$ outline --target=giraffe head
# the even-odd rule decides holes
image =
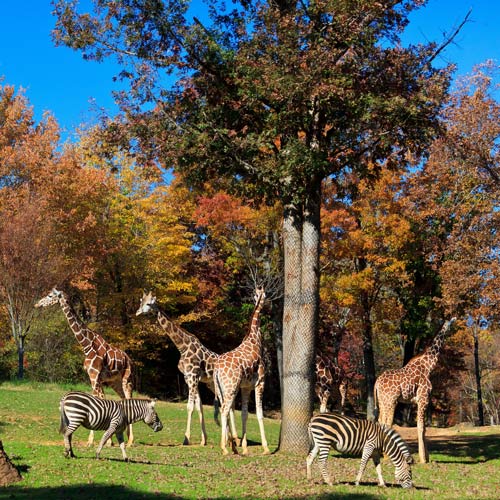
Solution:
[[[264,287],[261,286],[256,288],[254,296],[254,301],[256,305],[262,305],[264,301],[266,296],[265,292]]]
[[[148,293],[144,292],[138,309],[136,312],[136,316],[143,314],[147,314],[155,310],[157,306],[156,303],[156,296],[153,295],[152,291],[148,292]]]
[[[38,301],[35,305],[35,307],[45,307],[53,305],[59,303],[60,298],[63,296],[63,292],[54,287],[49,294]]]

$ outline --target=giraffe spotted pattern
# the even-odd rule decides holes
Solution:
[[[392,426],[396,406],[398,402],[417,404],[417,423],[420,461],[425,464],[429,459],[427,446],[425,440],[425,413],[427,409],[432,388],[430,376],[437,364],[440,352],[455,317],[445,323],[440,331],[435,337],[431,345],[421,354],[414,357],[402,368],[383,372],[376,381],[374,389],[375,405],[379,410],[379,421],[388,426]]]
[[[59,303],[68,323],[83,351],[85,356],[84,367],[89,377],[93,395],[104,399],[104,386],[109,386],[123,399],[130,399],[132,395],[132,372],[133,366],[130,357],[123,351],[106,342],[104,338],[89,328],[81,322],[70,303],[69,299],[66,293],[54,287],[49,294],[36,303],[34,307],[47,307]],[[129,425],[127,446],[133,445],[133,428]],[[92,430],[88,439],[88,445],[92,445],[94,437]]]

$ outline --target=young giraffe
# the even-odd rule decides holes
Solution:
[[[151,312],[156,312],[158,322],[178,349],[181,355],[178,364],[178,368],[183,375],[189,391],[187,407],[187,423],[183,445],[190,445],[190,435],[192,414],[195,408],[198,412],[201,429],[201,446],[206,445],[207,439],[203,409],[199,392],[199,385],[200,381],[204,383],[215,393],[213,378],[214,366],[218,355],[203,345],[196,336],[192,335],[170,320],[159,307],[153,294],[144,292],[136,315],[147,314]],[[237,435],[233,411],[231,409],[230,416],[231,428],[233,437],[237,440]]]
[[[417,421],[419,456],[422,463],[428,462],[429,457],[425,437],[425,415],[429,402],[432,385],[430,379],[430,375],[437,363],[443,343],[455,318],[444,323],[441,330],[435,337],[431,345],[421,354],[415,356],[402,368],[383,372],[376,381],[374,389],[375,407],[379,406],[379,422],[388,426],[392,426],[396,406],[398,402],[417,404]]]
[[[241,442],[243,455],[248,454],[246,428],[248,413],[248,403],[251,391],[255,389],[255,396],[256,412],[260,430],[262,445],[265,454],[269,454],[269,450],[265,434],[263,419],[262,400],[264,385],[265,369],[262,357],[262,346],[260,326],[260,315],[265,299],[265,293],[263,288],[257,288],[255,295],[255,308],[252,316],[248,333],[238,347],[219,356],[216,361],[214,375],[216,393],[221,405],[221,448],[224,454],[228,454],[227,446],[228,434],[227,417],[234,403],[239,388],[241,390],[242,406],[242,437]],[[231,438],[231,447],[234,453],[237,453],[235,440]]]
[[[327,413],[327,406],[330,396],[334,404],[339,401],[342,410],[345,404],[347,393],[347,381],[342,369],[333,362],[327,356],[319,352],[316,355],[316,378],[315,391],[320,403],[320,413]]]
[[[103,387],[109,386],[123,399],[132,399],[132,385],[131,381],[132,369],[132,362],[128,355],[123,351],[109,344],[98,334],[90,329],[80,321],[69,301],[67,294],[54,287],[49,294],[36,303],[34,307],[46,307],[59,303],[72,331],[82,348],[85,355],[84,366],[90,380],[93,396],[105,398]],[[134,438],[131,424],[128,428],[128,439],[127,446],[131,446]],[[90,430],[88,441],[88,446],[93,445],[94,433]]]
[[[343,412],[347,395],[347,380],[343,371],[338,365],[337,361],[342,340],[346,332],[346,327],[350,311],[350,308],[342,308],[339,312],[339,318],[333,326],[332,334],[327,337],[324,334],[320,336],[316,353],[315,366],[316,379],[315,390],[316,394],[320,401],[320,413],[326,413],[329,398],[331,397],[334,404],[340,401],[340,407]]]

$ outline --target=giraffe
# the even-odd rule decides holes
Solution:
[[[315,390],[320,402],[320,413],[327,413],[327,406],[330,396],[334,404],[339,401],[342,410],[345,404],[347,392],[347,382],[343,370],[328,357],[324,354],[318,351],[316,355],[315,367],[316,371],[316,379]]]
[[[341,343],[345,333],[350,311],[349,308],[342,308],[339,313],[339,318],[334,324],[330,335],[320,334],[315,361],[315,369],[316,377],[315,392],[320,402],[320,413],[326,413],[329,398],[331,397],[334,404],[340,401],[340,407],[343,412],[346,401],[347,393],[347,380],[344,372],[338,364],[338,359]]]
[[[37,302],[34,307],[46,307],[59,303],[72,331],[82,348],[85,355],[84,366],[90,380],[93,395],[104,398],[103,386],[109,386],[123,399],[132,399],[132,361],[125,352],[107,343],[103,338],[80,321],[72,306],[66,293],[54,287],[48,295]],[[128,439],[127,446],[132,446],[134,437],[131,424],[128,428]],[[88,446],[92,445],[94,438],[94,432],[90,431],[88,442]]]
[[[417,404],[417,421],[419,456],[421,463],[428,462],[429,456],[425,438],[425,415],[428,405],[432,388],[430,376],[437,363],[442,346],[452,324],[456,318],[445,322],[440,331],[435,337],[429,347],[422,353],[413,357],[404,367],[383,372],[376,381],[374,389],[375,407],[379,406],[379,422],[388,426],[392,426],[396,406],[398,402]]]
[[[260,315],[265,299],[265,293],[263,288],[257,288],[254,298],[255,306],[252,316],[248,333],[238,347],[219,356],[216,361],[214,375],[216,394],[221,404],[221,448],[224,455],[228,454],[227,446],[228,434],[227,417],[234,403],[239,388],[241,390],[242,406],[242,436],[241,443],[243,456],[248,453],[246,430],[248,411],[248,403],[251,391],[255,390],[256,411],[264,454],[268,454],[269,450],[265,434],[263,419],[262,400],[264,386],[265,368],[262,355],[262,344],[260,326]],[[231,438],[231,447],[234,453],[237,453],[235,440]]]
[[[214,366],[218,355],[203,345],[196,336],[183,329],[168,318],[158,305],[155,297],[151,291],[147,293],[144,292],[136,315],[156,313],[159,324],[167,334],[181,354],[178,364],[178,369],[183,375],[188,388],[187,417],[187,423],[183,445],[189,445],[191,438],[191,426],[192,414],[195,408],[198,412],[201,429],[201,446],[207,445],[207,438],[203,408],[199,392],[199,385],[200,381],[204,383],[215,393],[213,378]],[[230,419],[233,438],[237,440],[237,435],[233,411],[231,410]]]

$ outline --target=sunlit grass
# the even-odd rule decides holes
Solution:
[[[329,459],[329,469],[336,484],[332,488],[321,484],[317,463],[313,467],[313,482],[308,482],[305,477],[305,456],[281,453],[265,456],[261,454],[260,437],[255,416],[251,415],[249,421],[250,456],[222,456],[218,446],[220,430],[213,421],[213,408],[205,406],[209,445],[204,447],[199,446],[200,430],[196,415],[193,419],[192,434],[193,446],[182,446],[186,420],[185,404],[158,402],[157,408],[164,425],[162,432],[155,433],[143,423],[134,425],[135,445],[127,451],[131,462],[123,463],[118,446],[103,449],[100,460],[95,460],[95,449],[86,447],[88,431],[81,428],[75,433],[74,448],[77,459],[64,459],[62,437],[58,434],[59,420],[59,399],[67,390],[88,388],[52,385],[7,383],[0,385],[0,438],[13,463],[20,469],[24,481],[0,490],[0,498],[28,499],[97,498],[225,498],[266,498],[421,499],[498,498],[500,489],[500,436],[482,434],[451,436],[449,440],[431,444],[431,464],[417,464],[412,468],[416,489],[407,492],[394,484],[394,471],[391,463],[383,463],[383,473],[389,488],[381,489],[376,486],[376,475],[373,465],[369,463],[361,487],[352,485],[359,465],[359,458],[344,458],[333,454]],[[271,450],[278,447],[279,421],[266,419],[266,431]],[[96,433],[97,441],[102,433]]]

